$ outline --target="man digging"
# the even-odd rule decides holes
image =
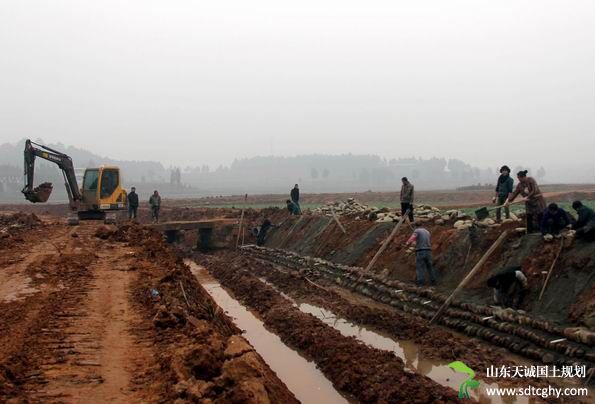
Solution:
[[[417,221],[414,224],[416,228],[406,243],[407,248],[415,242],[416,254],[416,284],[420,286],[424,285],[425,281],[425,272],[428,273],[430,285],[433,286],[437,283],[433,272],[432,259],[431,234],[427,229],[423,227],[421,222]]]

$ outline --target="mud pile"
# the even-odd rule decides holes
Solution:
[[[30,214],[19,212],[11,214],[5,215],[0,215],[0,229],[10,229],[23,228],[28,229],[36,227],[42,225],[42,221],[33,213]]]
[[[221,310],[196,280],[182,260],[169,250],[158,233],[139,225],[125,225],[109,233],[101,229],[100,235],[112,240],[141,246],[144,256],[155,264],[149,268],[139,265],[140,279],[133,292],[138,306],[152,322],[158,343],[159,361],[165,374],[166,401],[179,399],[197,402],[219,401],[224,402],[298,402],[293,395],[270,369],[247,341],[241,336],[241,332]]]
[[[0,248],[5,248],[23,241],[22,234],[27,231],[42,226],[43,222],[34,214],[29,214],[18,212],[17,213],[5,215],[0,215]]]
[[[167,246],[164,242],[164,236],[160,233],[148,227],[132,222],[117,227],[111,226],[102,226],[97,229],[93,236],[101,239],[116,242],[127,243],[131,245],[142,247],[142,255],[153,258],[159,256],[165,259],[171,256]]]

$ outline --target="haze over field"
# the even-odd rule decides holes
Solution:
[[[595,4],[591,1],[376,1],[302,1],[294,4],[276,1],[222,1],[212,2],[131,0],[94,2],[5,0],[0,3],[0,141],[14,143],[26,137],[70,145],[119,160],[148,160],[176,166],[230,165],[234,159],[265,155],[291,156],[305,154],[373,154],[385,158],[412,157],[458,159],[484,170],[504,164],[547,168],[549,181],[592,182],[595,116]]]

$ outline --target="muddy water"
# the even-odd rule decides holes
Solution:
[[[339,331],[346,336],[352,336],[372,347],[379,349],[393,352],[405,362],[405,366],[413,372],[424,375],[444,386],[448,386],[458,391],[460,384],[467,380],[467,375],[456,372],[447,366],[447,362],[419,357],[417,345],[410,341],[397,341],[356,325],[344,319],[336,317],[333,313],[322,308],[305,303],[299,303],[298,308],[303,312],[311,314]],[[470,390],[472,397],[482,403],[528,403],[529,399],[522,397],[508,399],[497,397],[487,397],[486,388],[497,388],[499,384],[488,384],[482,381],[478,391]]]
[[[393,352],[405,362],[406,368],[416,373],[424,375],[444,386],[450,387],[458,391],[460,384],[467,379],[467,375],[456,372],[447,366],[449,362],[423,358],[419,354],[417,345],[410,341],[396,341],[390,338],[352,323],[336,316],[333,312],[311,304],[297,301],[281,291],[265,279],[259,277],[259,280],[276,290],[279,294],[290,301],[303,312],[312,315],[341,332],[344,336],[353,337],[374,348]],[[491,397],[487,395],[486,388],[498,388],[498,384],[488,384],[482,381],[477,391],[469,390],[473,398],[482,403],[503,403],[507,404],[516,403],[529,403],[533,401],[525,397]]]
[[[245,330],[244,336],[256,350],[270,367],[295,395],[301,401],[305,403],[347,403],[348,401],[336,391],[332,384],[313,363],[306,360],[295,351],[285,345],[278,336],[266,330],[263,323],[256,316],[228,294],[212,276],[208,273],[206,269],[190,260],[186,260],[186,264],[190,266],[192,272],[215,301],[233,320],[240,329]]]

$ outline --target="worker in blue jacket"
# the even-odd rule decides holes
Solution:
[[[565,210],[561,208],[555,203],[550,203],[544,213],[541,220],[540,227],[541,232],[543,235],[550,234],[555,235],[559,234],[561,230],[572,225],[572,220],[569,214]]]

